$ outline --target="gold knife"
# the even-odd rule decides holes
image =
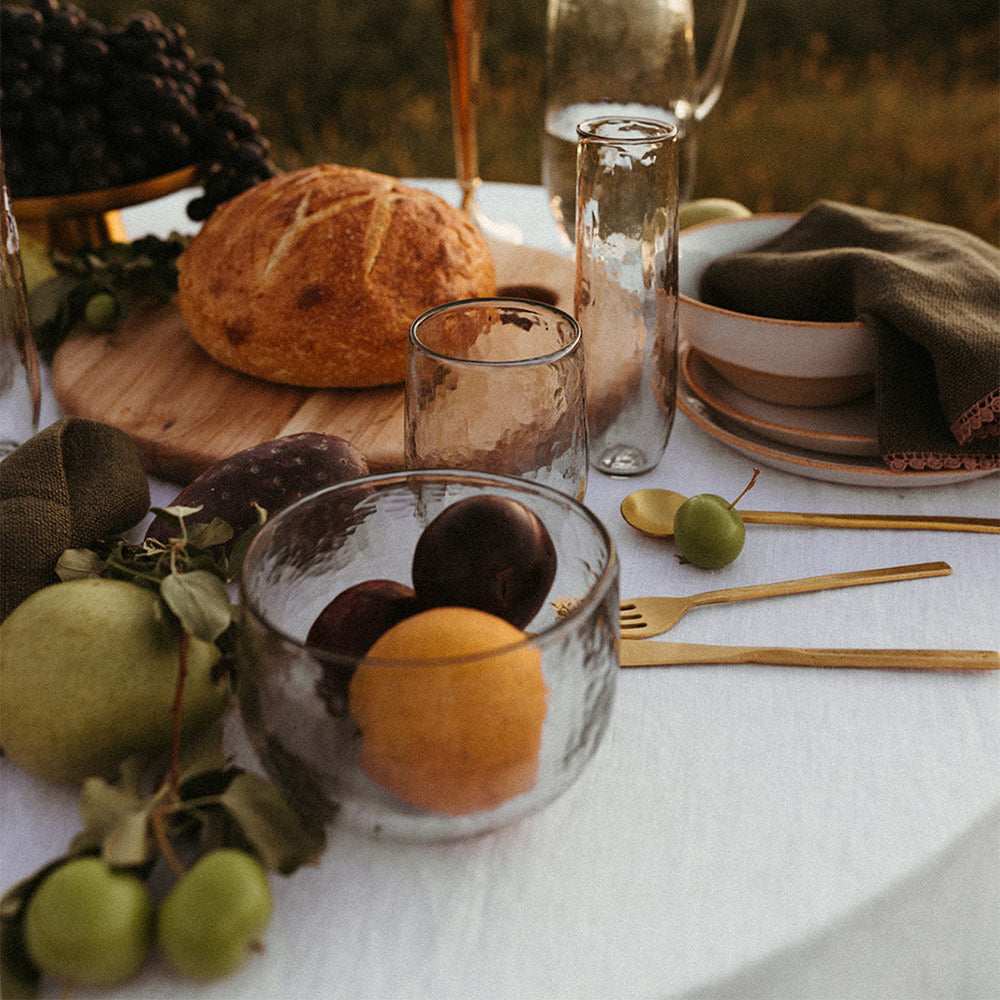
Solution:
[[[1000,654],[996,651],[930,649],[866,649],[713,645],[671,642],[652,639],[623,639],[620,643],[619,659],[621,667],[657,667],[708,664],[747,664],[879,669],[958,670],[1000,670]]]
[[[832,527],[887,528],[885,529],[963,531],[987,533],[1000,533],[1000,518],[899,514],[813,513],[738,510],[744,523],[798,525]]]

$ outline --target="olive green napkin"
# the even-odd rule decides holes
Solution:
[[[876,406],[879,446],[884,459],[892,469],[994,469],[1000,467],[1000,250],[973,235],[951,227],[829,201],[817,202],[787,231],[752,250],[723,257],[706,267],[699,292],[703,301],[736,311],[779,318],[839,322],[863,319],[877,332]]]
[[[55,564],[65,548],[87,547],[102,539],[125,531],[136,524],[149,510],[150,498],[148,481],[135,446],[126,433],[112,426],[78,418],[63,418],[37,434],[0,462],[0,619],[5,618],[15,606],[36,590],[56,581]]]

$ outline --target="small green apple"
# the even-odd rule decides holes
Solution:
[[[725,499],[715,494],[700,494],[690,498],[678,509],[674,521],[674,535],[678,549],[686,561],[700,567],[712,569],[722,567],[732,562],[741,553],[745,539],[745,525],[739,515]]]
[[[684,560],[699,567],[710,569],[720,568],[734,561],[742,550],[745,539],[745,524],[734,507],[753,486],[760,471],[755,468],[748,484],[734,501],[730,502],[715,494],[700,494],[687,499],[677,510],[674,517],[674,534],[675,542]]]
[[[24,934],[27,951],[42,973],[72,984],[104,988],[121,983],[136,973],[145,959],[151,945],[154,919],[152,902],[145,884],[133,875],[113,870],[100,858],[87,856],[68,861],[46,875],[29,900],[24,919]]]
[[[195,865],[180,877],[165,899],[158,914],[157,937],[160,947],[171,966],[182,975],[198,981],[212,981],[232,974],[245,962],[258,943],[270,920],[272,911],[272,897],[266,871],[256,858],[244,851],[230,848],[212,850],[198,860]]]

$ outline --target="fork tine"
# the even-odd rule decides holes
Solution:
[[[677,599],[651,597],[649,598],[634,598],[621,601],[619,607],[619,628],[623,637],[634,638],[644,638],[662,634],[672,628],[687,608],[677,604]]]
[[[648,627],[646,623],[642,622],[633,625],[623,622],[620,625],[621,634],[623,638],[643,638],[646,636]]]

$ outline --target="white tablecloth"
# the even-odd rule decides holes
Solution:
[[[467,842],[428,846],[371,842],[334,829],[320,865],[274,881],[276,909],[264,952],[229,981],[203,987],[180,982],[155,964],[113,996],[377,1000],[720,998],[791,1000],[986,1000],[1000,995],[1000,674],[885,672],[747,666],[623,671],[608,737],[577,784],[546,811],[509,829]],[[666,455],[655,471],[632,481],[591,476],[586,502],[607,524],[619,548],[623,595],[676,594],[851,569],[935,560],[951,563],[952,576],[696,609],[673,629],[673,640],[784,645],[997,648],[1000,536],[967,533],[841,530],[748,525],[745,551],[733,565],[711,573],[677,563],[672,545],[643,538],[622,521],[617,508],[628,491],[644,485],[736,496],[750,477],[751,462],[678,416]],[[939,513],[997,517],[1000,477],[919,489],[842,486],[765,467],[744,508]],[[62,851],[78,826],[73,792],[47,787],[5,760],[0,767],[0,867],[3,889]],[[480,195],[486,212],[517,222],[532,245],[561,248],[541,188],[487,184]],[[183,216],[186,194],[125,212],[130,234],[194,228]],[[454,183],[423,182],[456,201]],[[174,486],[154,483],[156,499],[170,500]]]

